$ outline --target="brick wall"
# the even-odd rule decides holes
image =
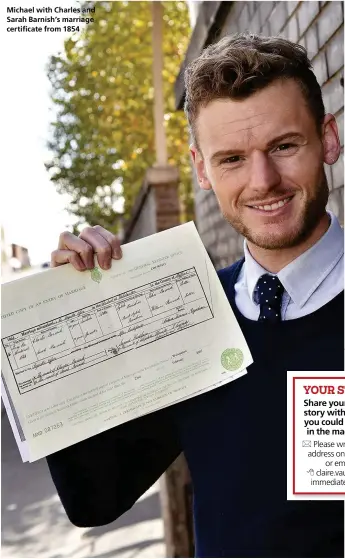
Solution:
[[[341,138],[342,152],[338,162],[331,167],[325,166],[330,190],[329,207],[343,223],[344,215],[343,193],[344,185],[344,108],[343,69],[344,65],[343,24],[343,3],[338,1],[327,2],[307,1],[291,1],[239,2],[228,3],[230,8],[221,29],[220,37],[244,30],[271,35],[281,35],[304,46],[307,50],[314,67],[314,71],[321,86],[326,110],[336,116]],[[217,268],[229,265],[241,256],[243,243],[238,234],[226,223],[219,210],[217,202],[213,193],[201,191],[195,181],[196,222],[199,232]]]

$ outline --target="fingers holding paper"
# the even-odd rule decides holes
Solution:
[[[70,262],[76,270],[81,271],[88,269],[92,269],[95,265],[94,260],[96,255],[100,267],[105,270],[111,268],[111,259],[121,259],[122,253],[120,243],[117,237],[100,226],[86,227],[78,237],[69,232],[65,232],[60,235],[58,249],[54,251],[51,256],[51,267],[59,266]]]
[[[104,269],[109,269],[111,266],[111,259],[119,259],[122,257],[122,253],[119,241],[117,237],[99,225],[95,225],[97,226],[84,228],[79,237],[91,245],[95,254],[96,254],[100,267]]]
[[[87,268],[78,253],[72,250],[63,249],[59,249],[52,252],[51,257],[51,268],[55,267],[60,266],[64,264],[71,263],[76,270],[81,271],[85,271]]]

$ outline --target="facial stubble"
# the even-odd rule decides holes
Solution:
[[[305,241],[313,232],[325,214],[325,209],[328,201],[329,191],[326,175],[323,166],[320,172],[320,179],[314,191],[314,196],[305,200],[299,219],[293,229],[284,235],[275,234],[270,232],[258,234],[255,230],[244,223],[240,216],[229,215],[223,207],[219,206],[224,217],[237,232],[243,236],[250,242],[258,247],[269,250],[276,250],[294,247]],[[281,192],[275,194],[281,197]],[[275,193],[270,193],[273,198]]]

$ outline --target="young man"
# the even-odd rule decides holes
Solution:
[[[344,503],[328,501],[286,501],[286,371],[344,370],[343,234],[337,219],[326,211],[328,189],[324,166],[335,163],[341,151],[334,116],[325,113],[320,89],[303,48],[280,38],[265,38],[249,35],[240,35],[209,46],[186,70],[186,109],[193,140],[191,151],[201,188],[214,190],[224,217],[245,237],[245,258],[219,273],[219,277],[251,350],[254,362],[245,376],[219,389],[115,428],[48,457],[48,463],[59,494],[71,521],[80,527],[109,523],[126,511],[165,470],[182,450],[185,454],[193,481],[196,556],[204,557],[344,557]],[[111,258],[121,258],[121,251],[117,238],[100,227],[85,229],[79,238],[67,233],[61,235],[58,250],[51,255],[53,267],[70,261],[78,270],[92,269],[94,252],[102,269],[110,268]]]

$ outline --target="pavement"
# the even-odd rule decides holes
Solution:
[[[102,527],[88,528],[77,528],[70,523],[59,500],[45,460],[40,460],[33,463],[22,463],[6,414],[1,414],[1,460],[2,472],[1,481],[2,497],[1,509],[2,539],[1,554],[2,558],[86,558],[146,557],[155,558],[166,556],[158,488],[157,483],[135,504],[133,508],[113,523]]]

